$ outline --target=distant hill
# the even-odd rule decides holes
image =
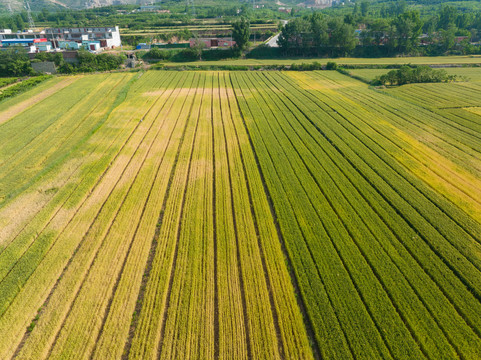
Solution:
[[[29,0],[32,11],[38,11],[44,8],[51,10],[64,8],[75,9],[81,9],[113,5],[130,4],[137,4],[142,5],[154,2],[161,2],[158,0]],[[278,4],[280,6],[291,6],[297,4],[302,4],[310,6],[327,7],[332,5],[332,0],[263,0],[265,1]],[[25,0],[0,0],[0,11],[3,11],[11,9],[16,12],[21,11],[25,9]],[[195,0],[195,5],[212,5],[216,1],[208,0]],[[233,6],[236,3],[240,4],[249,2],[249,0],[236,0],[231,2]],[[224,0],[219,0],[219,3],[225,4],[230,2]],[[179,3],[185,2],[185,0],[178,0]]]
[[[42,10],[40,9],[46,8],[50,10],[63,8],[82,9],[90,7],[94,7],[125,4],[133,4],[140,3],[139,0],[29,0],[30,6],[33,11]],[[10,7],[14,12],[24,10],[25,4],[23,0],[0,0],[0,8],[3,10],[9,10]]]

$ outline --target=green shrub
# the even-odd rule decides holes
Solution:
[[[290,69],[293,70],[300,71],[304,71],[321,70],[322,68],[322,64],[318,62],[312,62],[314,63],[310,63],[292,64]]]
[[[372,83],[374,85],[385,85],[398,86],[413,83],[429,83],[453,81],[457,79],[457,75],[449,75],[444,69],[436,70],[424,65],[413,68],[407,65],[403,65],[399,70],[392,70],[385,74],[376,78]]]
[[[26,91],[44,81],[52,77],[49,75],[43,75],[45,76],[40,76],[25,80],[2,91],[1,90],[0,97],[0,101]]]
[[[326,69],[327,70],[336,70],[337,68],[337,63],[335,62],[327,62]]]

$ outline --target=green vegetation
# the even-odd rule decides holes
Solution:
[[[193,61],[180,63],[175,63],[165,62],[165,66],[177,66],[181,65],[186,66],[220,66],[224,65],[228,66],[232,65],[241,66],[257,66],[282,65],[289,66],[293,64],[309,63],[318,62],[324,65],[334,60],[339,66],[350,69],[383,69],[398,68],[404,65],[421,65],[450,66],[454,65],[461,66],[470,66],[477,67],[481,66],[481,56],[477,55],[464,56],[412,57],[407,58],[403,57],[369,58],[335,58],[337,59],[321,58],[287,57],[254,59],[256,58],[237,59],[215,60],[196,62]]]
[[[22,50],[15,48],[0,51],[0,77],[13,77],[33,75],[34,72],[31,66],[30,61],[27,54]]]
[[[399,69],[390,71],[386,74],[380,76],[373,80],[372,84],[377,85],[386,85],[388,84],[392,86],[397,85],[401,85],[413,83],[426,83],[447,82],[456,80],[456,75],[449,75],[444,69],[438,70],[433,69],[427,66],[418,66],[414,68],[407,66],[403,66]]]
[[[481,12],[473,14],[458,11],[455,7],[447,5],[439,9],[429,18],[422,18],[418,9],[411,9],[405,8],[394,11],[368,16],[368,2],[361,2],[361,11],[357,10],[357,2],[352,15],[348,14],[343,17],[328,16],[316,13],[293,19],[283,28],[279,43],[285,54],[311,56],[315,55],[340,56],[350,55],[364,57],[403,55],[439,55],[447,53],[464,54],[473,54],[480,53],[480,46],[472,43],[478,42],[481,38]],[[359,32],[355,38],[354,28],[360,28]]]
[[[8,98],[13,97],[34,87],[40,83],[52,77],[48,75],[43,75],[45,76],[40,76],[27,79],[19,83],[2,90],[0,88],[0,101]]]
[[[249,42],[250,36],[250,24],[248,20],[244,17],[232,24],[232,39],[236,42],[235,47],[238,52],[244,51],[247,47]]]
[[[53,61],[57,67],[59,72],[64,74],[83,73],[114,70],[118,69],[125,59],[124,55],[115,55],[106,53],[98,54],[93,54],[85,50],[78,51],[77,62],[71,63],[64,61],[61,53],[38,53],[35,58],[42,61]]]
[[[479,359],[481,355],[481,122],[481,85],[478,78],[473,82],[413,83],[398,87],[375,88],[336,71],[155,71],[84,75],[55,78],[0,104],[0,353],[0,358],[38,359],[117,358],[336,359]],[[465,68],[453,70],[476,74],[479,68]],[[432,71],[420,66],[421,76]]]
[[[18,81],[19,79],[17,78],[12,77],[8,78],[0,78],[0,89],[4,87],[14,83]]]
[[[465,81],[481,81],[481,67],[446,67],[442,69],[450,75],[455,75],[458,80]],[[375,79],[376,77],[380,77],[388,72],[385,68],[374,68],[372,69],[346,69],[347,74],[358,78],[362,81],[369,83]]]

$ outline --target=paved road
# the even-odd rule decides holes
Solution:
[[[277,34],[270,39],[266,44],[267,46],[275,48],[275,47],[279,47],[278,43],[277,45],[277,40],[279,37],[280,33]]]
[[[275,48],[280,46],[277,44],[277,40],[279,37],[280,33],[278,33],[270,39],[266,44],[267,46]],[[284,27],[286,25],[288,21],[286,20],[281,20],[281,21]]]

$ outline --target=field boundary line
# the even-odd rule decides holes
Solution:
[[[213,230],[214,272],[213,277],[214,275],[214,359],[219,359],[219,321],[218,276],[218,247],[217,224],[216,203],[217,199],[216,188],[216,176],[218,169],[217,170],[215,151],[215,139],[216,141],[214,122],[214,103],[215,91],[213,88],[212,93],[211,107],[212,153],[213,174],[212,178],[213,206]],[[219,105],[221,109],[220,92],[220,86],[219,81],[220,77],[220,73],[217,73],[217,93],[219,100]],[[212,85],[214,87],[214,81]],[[222,112],[221,117],[222,119]]]

